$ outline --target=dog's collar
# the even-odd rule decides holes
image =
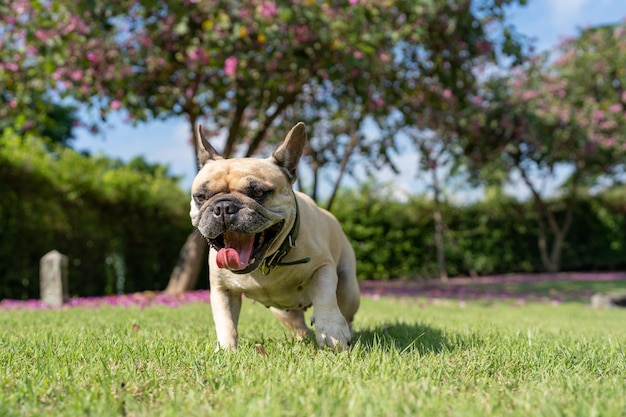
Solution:
[[[300,220],[299,206],[298,205],[297,197],[294,194],[294,198],[296,211],[294,223],[289,233],[277,251],[272,255],[263,260],[261,266],[261,270],[264,275],[268,275],[272,270],[278,266],[289,266],[307,263],[310,262],[311,258],[307,257],[292,261],[284,262],[280,261],[289,253],[291,249],[297,246],[296,241],[299,232]]]

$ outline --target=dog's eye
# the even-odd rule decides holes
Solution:
[[[264,188],[266,187],[253,186],[252,188],[251,186],[247,192],[247,195],[252,198],[260,201],[264,199],[272,193],[271,189]]]
[[[193,198],[195,202],[198,206],[202,206],[208,199],[207,195],[204,193],[198,193],[193,195]]]

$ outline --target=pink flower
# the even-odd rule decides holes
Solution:
[[[531,100],[537,97],[538,95],[536,91],[531,91],[533,90],[527,91],[523,91],[523,92],[521,96],[522,100],[526,101]]]
[[[236,72],[238,60],[236,57],[230,57],[225,60],[224,67],[224,71],[226,76],[233,76]]]
[[[603,120],[605,116],[604,117],[604,112],[600,110],[595,110],[593,113],[593,117],[595,121],[599,121]]]
[[[44,42],[50,37],[48,32],[40,29],[39,29],[35,31],[35,37],[40,41]]]
[[[451,90],[449,89],[444,89],[442,93],[443,98],[447,99],[451,99],[453,96],[453,94]]]
[[[70,73],[70,78],[74,81],[79,81],[83,76],[83,75],[82,71],[78,70],[75,70]]]
[[[617,113],[621,111],[622,109],[622,105],[619,103],[618,103],[611,105],[608,109],[608,111],[611,113]]]
[[[355,5],[358,4],[359,0],[349,0],[349,4],[351,5]]]
[[[1,63],[0,66],[9,71],[16,72],[19,70],[19,66],[14,62],[3,62],[5,63]]]
[[[482,54],[488,54],[492,52],[493,48],[493,47],[491,43],[487,41],[480,41],[476,43],[476,47],[479,53]]]
[[[98,55],[92,52],[88,52],[86,55],[87,59],[92,63],[98,63],[100,59]]]
[[[120,108],[121,107],[121,103],[120,101],[116,99],[117,100],[113,100],[110,105],[111,109],[116,110]]]
[[[275,16],[277,13],[277,6],[275,2],[267,1],[262,3],[262,13],[263,17],[268,18]]]

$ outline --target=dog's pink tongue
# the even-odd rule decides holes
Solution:
[[[225,234],[225,243],[226,247],[219,250],[217,254],[216,260],[218,268],[226,268],[232,270],[240,270],[244,269],[248,266],[254,243],[254,235],[248,235],[227,231]]]

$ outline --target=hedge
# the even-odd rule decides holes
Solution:
[[[359,279],[428,278],[437,276],[437,260],[434,239],[433,202],[422,196],[415,196],[403,203],[395,199],[391,188],[372,183],[357,190],[345,190],[338,196],[333,210],[353,243],[357,257]],[[542,272],[542,267],[537,243],[538,239],[534,208],[530,202],[521,202],[509,197],[499,195],[471,205],[442,204],[443,217],[446,224],[445,247],[448,275],[455,276]],[[562,271],[626,270],[626,188],[622,187],[600,195],[584,197],[575,207],[575,218],[563,250]],[[558,219],[563,217],[562,202],[556,199],[549,202],[555,211]]]
[[[56,147],[51,149],[41,140],[31,137],[23,138],[6,131],[0,140],[0,266],[0,298],[30,298],[39,296],[39,259],[49,251],[55,249],[69,257],[69,294],[88,296],[123,291],[158,290],[165,287],[181,246],[191,229],[188,214],[188,197],[179,187],[175,178],[167,177],[165,167],[152,173],[135,169],[103,156],[87,157],[68,148]]]

